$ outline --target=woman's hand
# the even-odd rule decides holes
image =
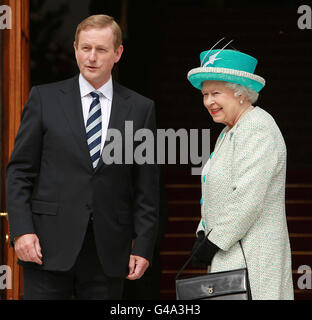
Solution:
[[[198,236],[190,253],[191,255],[196,251],[192,259],[192,263],[194,266],[205,267],[211,264],[212,259],[216,253],[219,249],[219,247],[218,247],[206,238],[205,235],[204,231],[199,231],[197,235],[199,235]]]

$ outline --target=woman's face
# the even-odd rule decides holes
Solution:
[[[226,82],[220,81],[205,81],[202,86],[203,102],[208,111],[212,117],[214,122],[221,123],[225,124],[231,128],[235,125],[239,118],[246,108],[246,99],[242,96],[234,96],[234,91],[226,86]],[[244,104],[240,104],[240,100],[244,100]]]

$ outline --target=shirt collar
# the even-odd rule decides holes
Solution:
[[[110,79],[102,86],[96,90],[83,76],[80,72],[79,79],[79,87],[80,85],[81,98],[82,98],[94,91],[98,91],[102,93],[104,95],[103,96],[112,101],[113,91],[112,77],[110,75]]]

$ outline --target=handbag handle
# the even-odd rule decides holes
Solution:
[[[179,271],[175,278],[175,280],[179,280],[178,279],[181,274],[185,269],[192,259],[195,254],[203,244],[206,239],[207,239],[209,235],[212,230],[210,230],[206,236],[200,244],[196,250],[194,250],[194,251],[187,260]],[[246,266],[247,272],[248,270],[247,263],[245,255],[241,241],[240,239],[239,241],[240,247],[241,247],[244,259]]]

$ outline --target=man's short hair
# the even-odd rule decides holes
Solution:
[[[122,43],[122,32],[120,27],[116,22],[113,17],[106,15],[101,14],[99,15],[93,15],[88,17],[81,22],[77,27],[75,37],[75,41],[78,46],[79,35],[82,30],[85,30],[89,28],[103,28],[110,27],[113,33],[114,37],[114,45],[115,51]]]

